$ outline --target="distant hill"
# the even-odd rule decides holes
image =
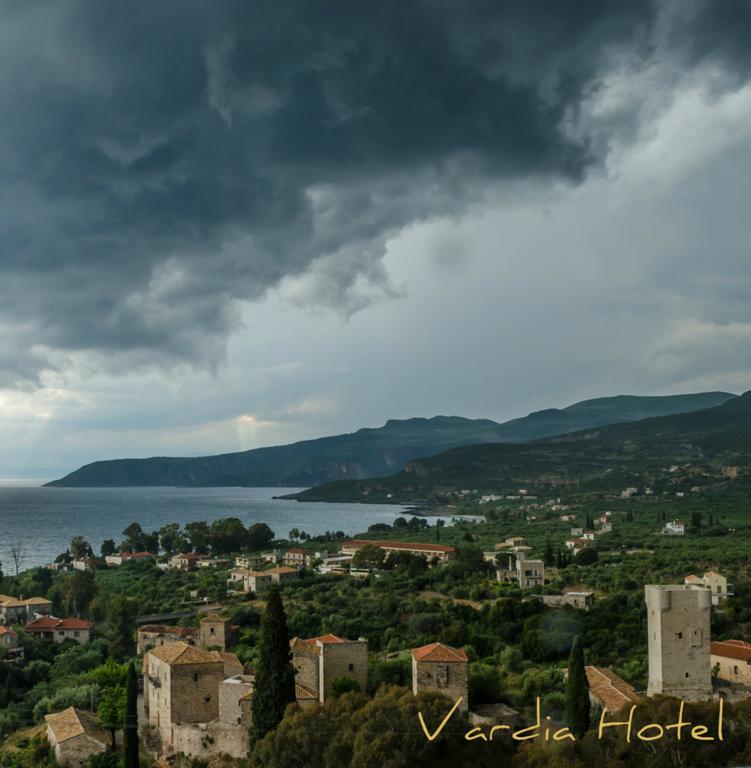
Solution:
[[[490,420],[440,416],[389,421],[381,428],[364,428],[352,433],[304,441],[293,444],[198,458],[157,457],[144,459],[118,459],[91,463],[47,485],[73,487],[140,486],[309,486],[344,479],[360,479],[391,474],[403,469],[408,461],[428,457],[459,446],[493,443],[516,443],[656,415],[693,411],[726,402],[736,396],[728,393],[711,392],[685,395],[653,397],[621,396],[584,401],[563,409],[544,410],[501,424]]]
[[[717,406],[703,410],[596,428],[522,444],[497,444],[464,446],[430,457],[408,462],[404,470],[391,476],[354,482],[340,481],[310,489],[297,495],[300,500],[355,501],[400,501],[431,500],[462,489],[510,493],[523,486],[531,493],[555,490],[607,491],[632,486],[654,486],[657,490],[686,491],[693,487],[725,481],[730,467],[736,467],[741,477],[748,478],[751,471],[751,391]]]

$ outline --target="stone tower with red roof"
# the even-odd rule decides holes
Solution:
[[[437,642],[412,650],[412,671],[413,691],[415,695],[425,692],[438,692],[446,696],[454,703],[461,697],[460,710],[466,712],[468,708],[468,658],[464,651]]]

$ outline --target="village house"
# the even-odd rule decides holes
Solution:
[[[174,555],[169,559],[168,564],[169,568],[186,571],[192,571],[197,569],[199,561],[205,558],[207,556],[194,552],[189,553],[179,554]]]
[[[615,713],[627,706],[638,704],[641,700],[633,687],[609,669],[591,666],[587,666],[585,670],[588,683],[591,703],[596,709],[605,710],[609,713]]]
[[[321,563],[317,567],[317,573],[324,574],[345,575],[349,573],[353,555],[337,555],[323,558]]]
[[[685,526],[683,521],[679,520],[672,520],[674,521],[667,522],[661,531],[662,535],[679,535],[681,536],[685,534]]]
[[[105,561],[106,565],[111,567],[116,566],[120,566],[128,562],[136,562],[155,558],[155,554],[145,551],[139,552],[121,552],[115,555],[109,555],[105,557]]]
[[[607,533],[612,532],[613,528],[612,522],[601,522],[598,527],[596,531],[596,535],[606,534]]]
[[[110,743],[109,736],[93,714],[70,706],[67,710],[45,715],[47,741],[54,752],[57,764],[63,768],[79,768],[93,755],[107,751]]]
[[[389,554],[393,553],[406,552],[416,556],[425,557],[429,562],[434,559],[441,563],[447,562],[454,559],[456,555],[456,549],[451,546],[436,544],[374,540],[352,540],[341,543],[341,553],[345,555],[353,555],[364,546],[374,546]]]
[[[43,597],[35,597],[23,599],[0,594],[0,623],[9,624],[25,622],[39,616],[49,616],[52,609],[52,602]]]
[[[559,595],[545,595],[535,596],[547,607],[557,608],[568,607],[584,610],[590,610],[595,605],[595,593],[591,591],[569,591]]]
[[[204,568],[226,568],[232,565],[232,560],[228,558],[224,558],[205,556],[201,556],[201,558],[197,560],[197,565],[199,569]]]
[[[469,704],[468,689],[468,657],[464,651],[437,642],[412,650],[412,688],[414,696],[424,692],[439,692],[455,703],[461,696],[460,711],[467,712]]]
[[[210,613],[201,617],[199,621],[199,628],[149,624],[139,627],[137,631],[137,650],[139,654],[152,649],[178,642],[184,642],[190,645],[196,645],[205,649],[211,649],[224,651],[229,647],[234,644],[237,627],[228,620],[215,613]]]
[[[496,571],[496,577],[499,582],[516,583],[520,589],[543,586],[545,581],[545,566],[543,560],[533,559],[527,559],[524,548],[518,548],[515,552],[509,554],[507,566]]]
[[[727,578],[719,573],[714,571],[708,571],[701,577],[692,574],[685,577],[684,582],[686,584],[702,585],[709,587],[712,594],[712,605],[717,606],[734,594],[734,585],[727,582]]]
[[[94,558],[87,557],[89,558],[76,558],[72,560],[72,564],[73,570],[80,571],[93,571],[95,568],[95,562]]]
[[[265,562],[263,555],[260,553],[253,553],[235,557],[235,568],[239,570],[252,570],[261,568]]]
[[[68,618],[62,619],[51,616],[43,616],[35,619],[25,625],[24,630],[28,633],[44,641],[60,643],[70,639],[81,645],[89,643],[93,635],[94,623],[76,618]]]
[[[494,547],[496,550],[507,549],[514,549],[520,547],[526,547],[528,543],[525,537],[519,536],[512,536],[499,543],[495,544]]]
[[[311,555],[301,548],[295,547],[284,551],[282,558],[282,564],[285,566],[301,569],[309,565],[312,560]]]
[[[235,639],[238,627],[225,618],[216,613],[210,613],[201,617],[199,622],[198,639],[198,644],[205,649],[216,650],[216,649],[224,651],[229,647],[235,643]]]
[[[0,651],[2,651],[1,658],[9,662],[19,662],[23,660],[24,656],[24,649],[18,645],[18,636],[15,631],[5,626],[0,626]]]
[[[147,624],[137,628],[137,653],[141,654],[149,650],[169,644],[181,641],[191,644],[195,644],[197,632],[194,627],[183,627],[151,624]]]
[[[710,646],[710,662],[714,678],[719,682],[743,686],[751,690],[751,644],[740,640],[729,640],[725,641],[711,641]]]
[[[237,569],[233,570],[227,583],[230,588],[235,591],[261,593],[274,584],[280,585],[300,578],[301,573],[298,569],[285,566],[278,566],[267,570],[255,571],[244,569]]]
[[[330,634],[307,639],[293,638],[290,642],[293,657],[291,662],[295,668],[296,694],[301,705],[316,700],[323,705],[330,695],[333,681],[341,677],[348,677],[357,682],[363,692],[367,685],[368,659],[367,641],[362,638],[355,641]]]
[[[576,515],[569,513],[560,516],[559,519],[563,522],[575,522],[576,520]]]
[[[144,687],[143,701],[147,742],[157,741],[156,754],[168,758],[178,753],[202,759],[220,753],[225,753],[236,759],[243,759],[248,753],[247,733],[250,722],[250,707],[253,679],[245,676],[242,665],[234,654],[205,650],[180,641],[151,650],[143,657]]]
[[[591,530],[584,530],[581,537],[583,539],[586,541],[594,541],[595,539],[595,532]]]

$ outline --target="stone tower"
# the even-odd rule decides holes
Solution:
[[[689,701],[708,700],[712,695],[710,649],[710,624],[711,592],[707,587],[691,585],[645,585],[645,594],[648,616],[648,647],[649,669],[648,695],[663,694]]]
[[[230,622],[226,619],[214,613],[211,613],[201,617],[199,624],[199,644],[202,648],[209,649],[217,649],[226,650],[230,643],[230,637],[232,632]]]
[[[464,712],[468,711],[468,657],[464,651],[439,643],[433,643],[412,650],[412,673],[413,693],[416,695],[423,692],[436,691],[448,697],[453,703],[461,697],[460,711]]]

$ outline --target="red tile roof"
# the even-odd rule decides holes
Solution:
[[[751,660],[751,644],[738,640],[730,640],[726,641],[713,641],[710,645],[710,654],[747,662]]]
[[[590,693],[598,699],[609,712],[616,712],[629,703],[633,704],[639,702],[640,698],[633,687],[609,669],[590,666],[586,666],[586,672]]]
[[[53,617],[41,617],[25,625],[26,632],[63,630],[90,630],[94,628],[94,623],[76,618],[71,618],[61,619]]]
[[[342,547],[348,547],[361,548],[368,545],[383,548],[411,550],[430,552],[438,552],[451,553],[455,552],[455,548],[452,546],[411,542],[376,540],[349,540],[342,543]]]
[[[11,629],[5,626],[0,625],[0,636],[7,634],[8,634],[16,636],[16,633]]]
[[[412,650],[412,657],[418,661],[441,662],[467,662],[468,658],[465,652],[461,649],[456,649],[438,642],[437,642]]]

